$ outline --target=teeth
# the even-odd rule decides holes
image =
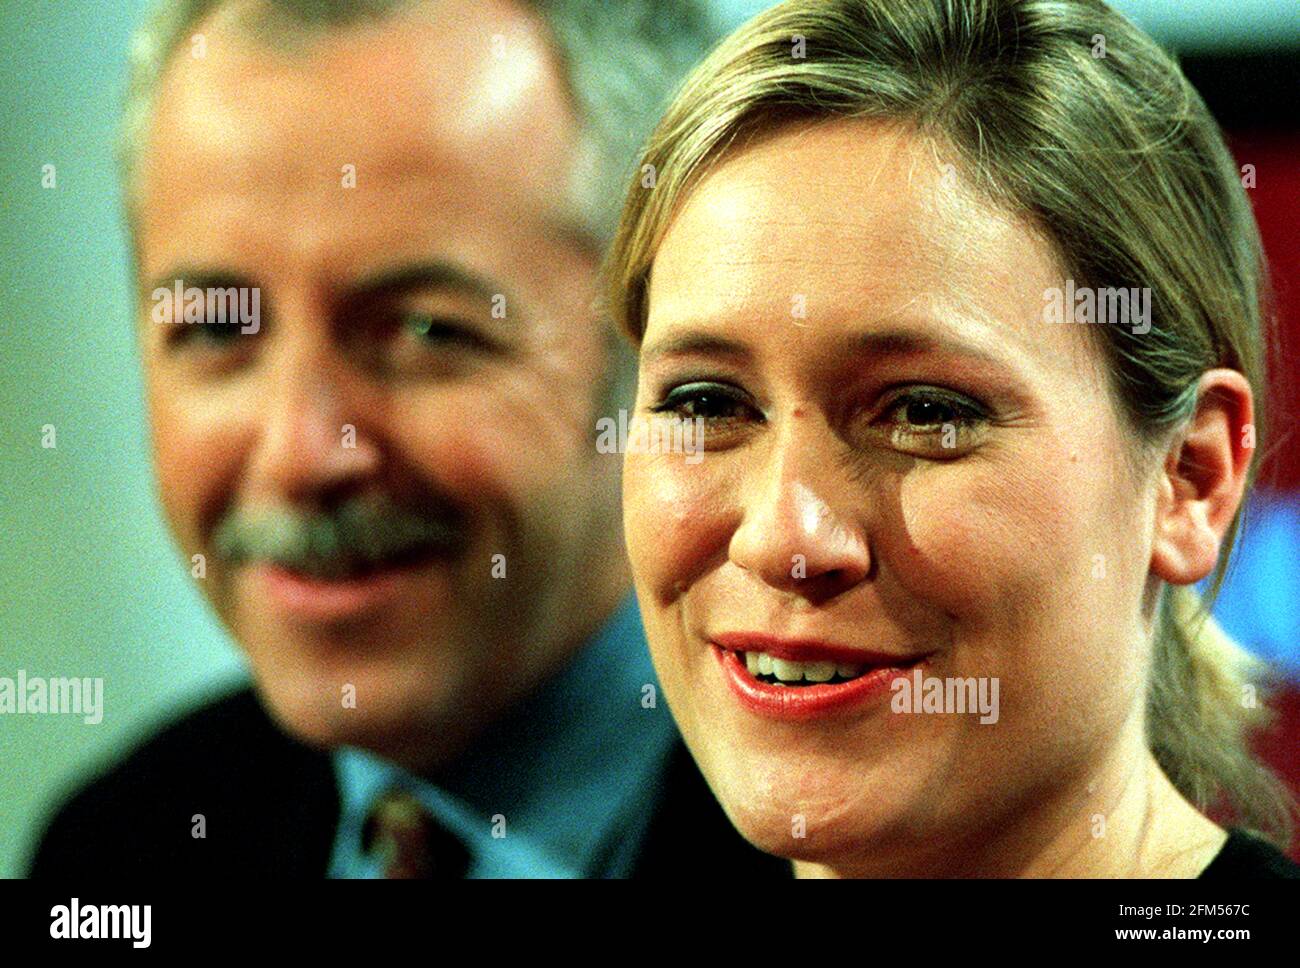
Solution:
[[[862,675],[865,665],[827,661],[798,662],[775,657],[762,652],[744,652],[746,668],[751,675],[770,675],[785,683],[804,681],[820,683],[828,682],[838,674],[843,679],[855,678]]]
[[[801,663],[775,658],[772,661],[774,675],[780,680],[787,682],[800,681],[803,677],[804,667]]]
[[[804,663],[803,676],[807,681],[818,682],[828,682],[836,673],[836,663],[826,661]]]

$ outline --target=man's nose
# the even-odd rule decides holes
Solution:
[[[808,426],[779,431],[764,459],[741,487],[742,518],[730,541],[729,556],[733,563],[773,587],[819,601],[830,599],[863,581],[871,570],[871,555],[862,517],[853,503],[857,490],[842,471],[827,430]]]
[[[258,436],[250,468],[251,488],[269,501],[292,502],[346,490],[375,475],[381,464],[380,447],[363,415],[374,410],[361,402],[360,376],[350,373],[345,360],[324,347],[300,345],[287,350],[272,360],[265,385],[267,396],[260,410]]]

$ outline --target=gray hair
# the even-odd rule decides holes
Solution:
[[[640,146],[669,102],[680,80],[722,36],[721,27],[701,0],[518,0],[521,6],[536,13],[545,24],[581,124],[580,144],[574,159],[572,207],[579,232],[603,248],[614,236],[626,184],[631,180]],[[135,176],[160,80],[174,52],[187,39],[195,26],[230,0],[157,0],[131,42],[124,114],[117,156],[126,197],[128,222],[134,227]],[[266,26],[289,38],[384,18],[428,0],[263,0]],[[623,339],[610,335],[611,364],[599,397],[602,412],[627,402],[634,382],[634,361]]]
[[[575,163],[581,180],[580,229],[604,246],[613,238],[625,188],[642,144],[670,100],[680,80],[723,35],[720,26],[702,0],[518,0],[521,6],[536,13],[546,25],[582,126],[582,140]],[[172,56],[194,27],[230,0],[157,0],[131,42],[123,123],[117,152],[121,175],[130,197],[159,82]],[[284,37],[336,29],[370,20],[379,20],[429,0],[263,0],[266,24]]]

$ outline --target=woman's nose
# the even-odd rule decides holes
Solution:
[[[861,518],[852,504],[852,486],[835,478],[836,459],[805,438],[788,432],[776,443],[760,471],[746,479],[741,498],[742,518],[730,541],[729,556],[733,563],[776,588],[816,600],[830,599],[865,580],[871,569],[871,553]]]

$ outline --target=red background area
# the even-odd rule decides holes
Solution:
[[[1248,190],[1259,225],[1271,273],[1276,321],[1269,348],[1271,425],[1269,439],[1265,441],[1260,487],[1294,495],[1300,493],[1300,448],[1297,444],[1296,422],[1300,412],[1300,356],[1300,292],[1296,291],[1300,272],[1300,135],[1289,132],[1229,135],[1229,143],[1240,165],[1255,165],[1256,186]],[[1292,682],[1272,704],[1280,714],[1276,728],[1256,738],[1255,750],[1300,798],[1300,684]],[[1293,840],[1289,854],[1300,861],[1300,834]],[[1293,594],[1295,589],[1279,589],[1278,594]]]
[[[1275,301],[1276,328],[1270,343],[1270,403],[1272,407],[1271,439],[1266,440],[1260,484],[1271,489],[1300,493],[1300,450],[1296,437],[1296,420],[1300,413],[1300,387],[1295,376],[1300,370],[1300,295],[1297,291],[1297,280],[1300,276],[1300,134],[1263,132],[1257,134],[1229,135],[1229,143],[1240,165],[1255,165],[1256,186],[1246,192],[1252,201],[1270,268]]]

